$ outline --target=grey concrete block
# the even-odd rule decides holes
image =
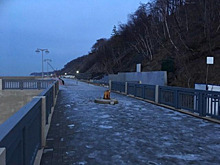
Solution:
[[[124,82],[140,82],[140,80],[142,84],[159,85],[163,85],[161,86],[167,85],[167,72],[165,71],[154,71],[152,72],[130,72],[120,73],[113,75],[115,74],[110,74],[109,76],[109,80],[113,81]]]
[[[2,90],[2,79],[0,79],[0,90]]]

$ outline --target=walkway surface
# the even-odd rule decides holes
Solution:
[[[95,86],[80,82],[77,83],[73,80],[65,80],[65,85],[61,86],[51,125],[47,139],[47,144],[41,161],[41,165],[155,165],[159,164],[172,165],[200,164],[205,165],[216,164],[220,164],[220,125],[167,109],[153,105],[143,101],[117,94],[111,92],[111,97],[119,100],[119,104],[115,105],[103,105],[94,103],[94,99],[102,96],[106,88]]]

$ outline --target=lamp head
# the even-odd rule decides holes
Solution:
[[[39,53],[41,51],[38,49],[34,52]]]

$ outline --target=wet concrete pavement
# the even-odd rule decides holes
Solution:
[[[47,139],[47,144],[41,162],[42,165],[140,165],[151,165],[162,164],[174,165],[178,164],[182,165],[189,164],[219,164],[220,160],[220,125],[167,109],[132,98],[117,94],[111,93],[111,98],[116,98],[120,103],[116,105],[104,105],[94,103],[94,99],[98,97],[102,97],[106,88],[95,86],[80,82],[77,83],[73,80],[65,80],[65,86],[61,86],[51,125]]]

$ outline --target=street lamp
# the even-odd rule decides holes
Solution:
[[[43,57],[43,53],[45,50],[45,53],[49,53],[48,49],[41,49],[37,48],[38,49],[34,52],[39,53],[40,53],[41,50],[42,54],[42,78],[44,77],[44,73],[43,60],[44,62]]]
[[[79,77],[76,75],[76,84],[78,84],[77,78]],[[79,74],[79,70],[78,71],[77,69],[76,74]]]
[[[207,67],[206,72],[206,90],[208,90],[208,73],[209,65],[213,65],[214,63],[214,57],[207,57],[206,60]]]
[[[47,63],[47,75],[49,78],[48,66],[50,61],[51,62],[53,61],[50,59],[46,59],[43,61]]]

